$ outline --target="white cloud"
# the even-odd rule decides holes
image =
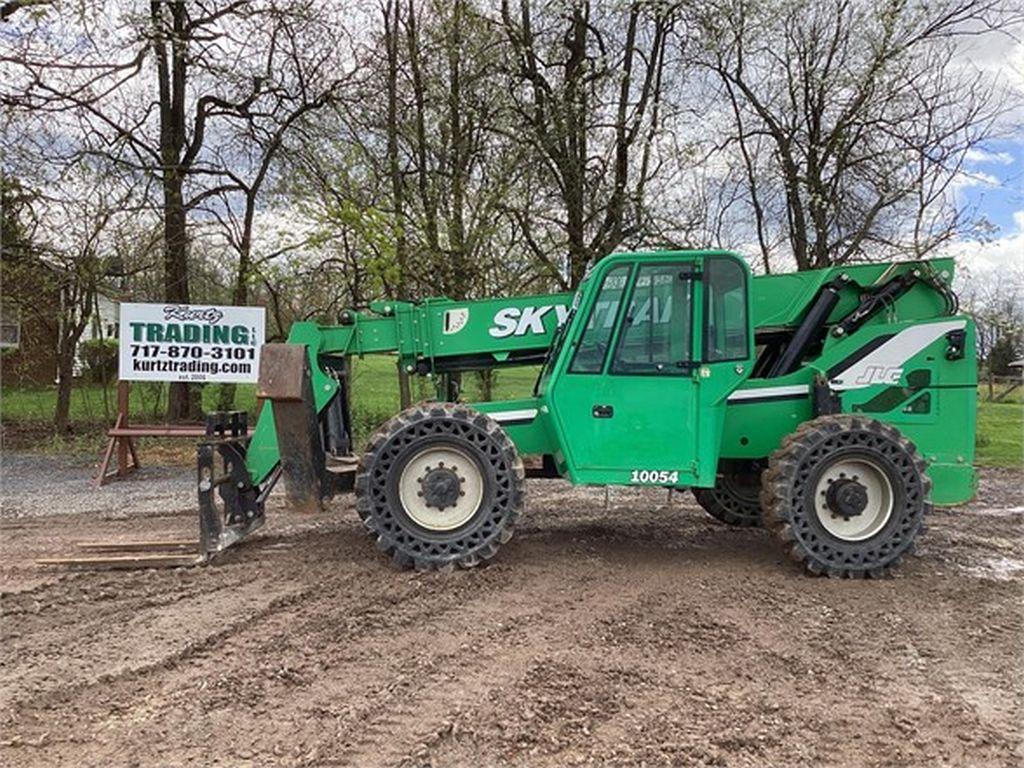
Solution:
[[[976,73],[985,76],[988,83],[1007,90],[1004,96],[1007,100],[1003,106],[1006,110],[999,121],[997,127],[1014,131],[1024,117],[1024,33],[1024,25],[1017,23],[994,32],[959,38],[956,42],[955,62],[967,73]]]
[[[1024,210],[1017,210],[1013,215],[1016,231],[991,241],[982,243],[968,240],[954,241],[942,249],[941,255],[955,257],[959,267],[975,274],[1000,270],[1004,271],[1011,267],[1019,269],[1024,265]]]
[[[1003,165],[1008,165],[1014,163],[1014,158],[1010,153],[1004,152],[991,152],[977,148],[972,148],[967,150],[964,156],[968,162],[987,164],[996,163]]]
[[[995,187],[1001,187],[1003,183],[999,178],[991,174],[975,170],[966,170],[959,173],[954,183],[954,188],[961,188],[982,186]]]

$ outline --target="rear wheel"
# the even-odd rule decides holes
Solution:
[[[891,426],[878,421],[847,415],[828,415],[806,423],[786,439],[772,456],[763,479],[762,502],[767,527],[783,542],[789,555],[811,572],[846,577],[882,576],[899,564],[902,557],[913,550],[915,538],[924,530],[924,516],[932,510],[929,498],[931,485],[925,462],[912,442]]]
[[[712,516],[729,525],[741,527],[751,527],[763,525],[760,497],[761,483],[759,474],[754,472],[723,474],[717,479],[715,487],[710,489],[693,489],[693,494],[699,504]]]
[[[355,485],[357,512],[377,544],[400,567],[434,568],[471,567],[494,556],[500,545],[509,539],[524,503],[524,469],[513,444],[498,424],[488,416],[459,405],[438,403],[410,408],[389,421],[374,435],[361,459]]]

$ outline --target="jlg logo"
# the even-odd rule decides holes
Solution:
[[[868,386],[874,384],[898,384],[903,374],[903,368],[899,366],[869,365],[863,371],[854,382],[858,386]]]
[[[522,308],[512,307],[499,310],[494,316],[493,325],[489,330],[489,334],[495,338],[505,338],[511,336],[521,336],[531,333],[541,334],[545,333],[544,318],[551,310],[555,310],[558,326],[564,322],[568,314],[568,308],[564,305],[547,305],[538,307],[527,306]]]

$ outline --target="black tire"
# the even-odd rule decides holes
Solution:
[[[763,518],[760,499],[761,482],[759,474],[723,474],[717,479],[716,486],[710,489],[692,489],[693,495],[702,508],[713,517],[726,524],[738,527],[755,527],[763,525]]]
[[[514,445],[499,425],[488,416],[461,405],[446,403],[429,403],[410,408],[391,419],[372,437],[360,461],[355,481],[356,509],[365,527],[381,550],[400,568],[449,570],[457,566],[469,568],[493,557],[500,546],[511,538],[515,523],[522,511],[525,495],[525,471]],[[399,485],[403,470],[427,450],[452,450],[472,459],[475,469],[474,479],[481,485],[480,499],[468,519],[449,530],[432,530],[419,524],[404,506]]]
[[[847,578],[882,577],[899,564],[902,558],[913,551],[916,537],[925,530],[924,517],[933,509],[930,500],[931,481],[926,474],[927,465],[914,444],[889,424],[845,414],[823,416],[803,424],[783,441],[779,449],[770,457],[768,469],[763,473],[761,497],[766,526],[782,541],[789,556],[812,573]],[[868,467],[882,500],[889,499],[889,505],[878,503],[878,510],[890,509],[886,518],[876,511],[874,521],[865,517],[863,538],[855,540],[835,534],[825,526],[857,525],[859,513],[854,506],[851,517],[844,516],[842,502],[832,497],[833,485],[861,480],[854,474],[848,479],[829,479],[838,467],[851,465]]]

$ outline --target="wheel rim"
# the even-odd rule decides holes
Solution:
[[[403,469],[398,483],[399,499],[405,512],[417,525],[432,531],[449,531],[460,527],[470,520],[479,508],[483,496],[484,478],[479,466],[463,451],[447,446],[433,446],[420,451],[411,458]]]
[[[819,522],[830,535],[845,541],[860,541],[870,538],[883,529],[893,514],[894,496],[892,485],[886,473],[874,462],[861,458],[846,458],[837,461],[828,466],[817,481],[815,492],[815,509]]]

